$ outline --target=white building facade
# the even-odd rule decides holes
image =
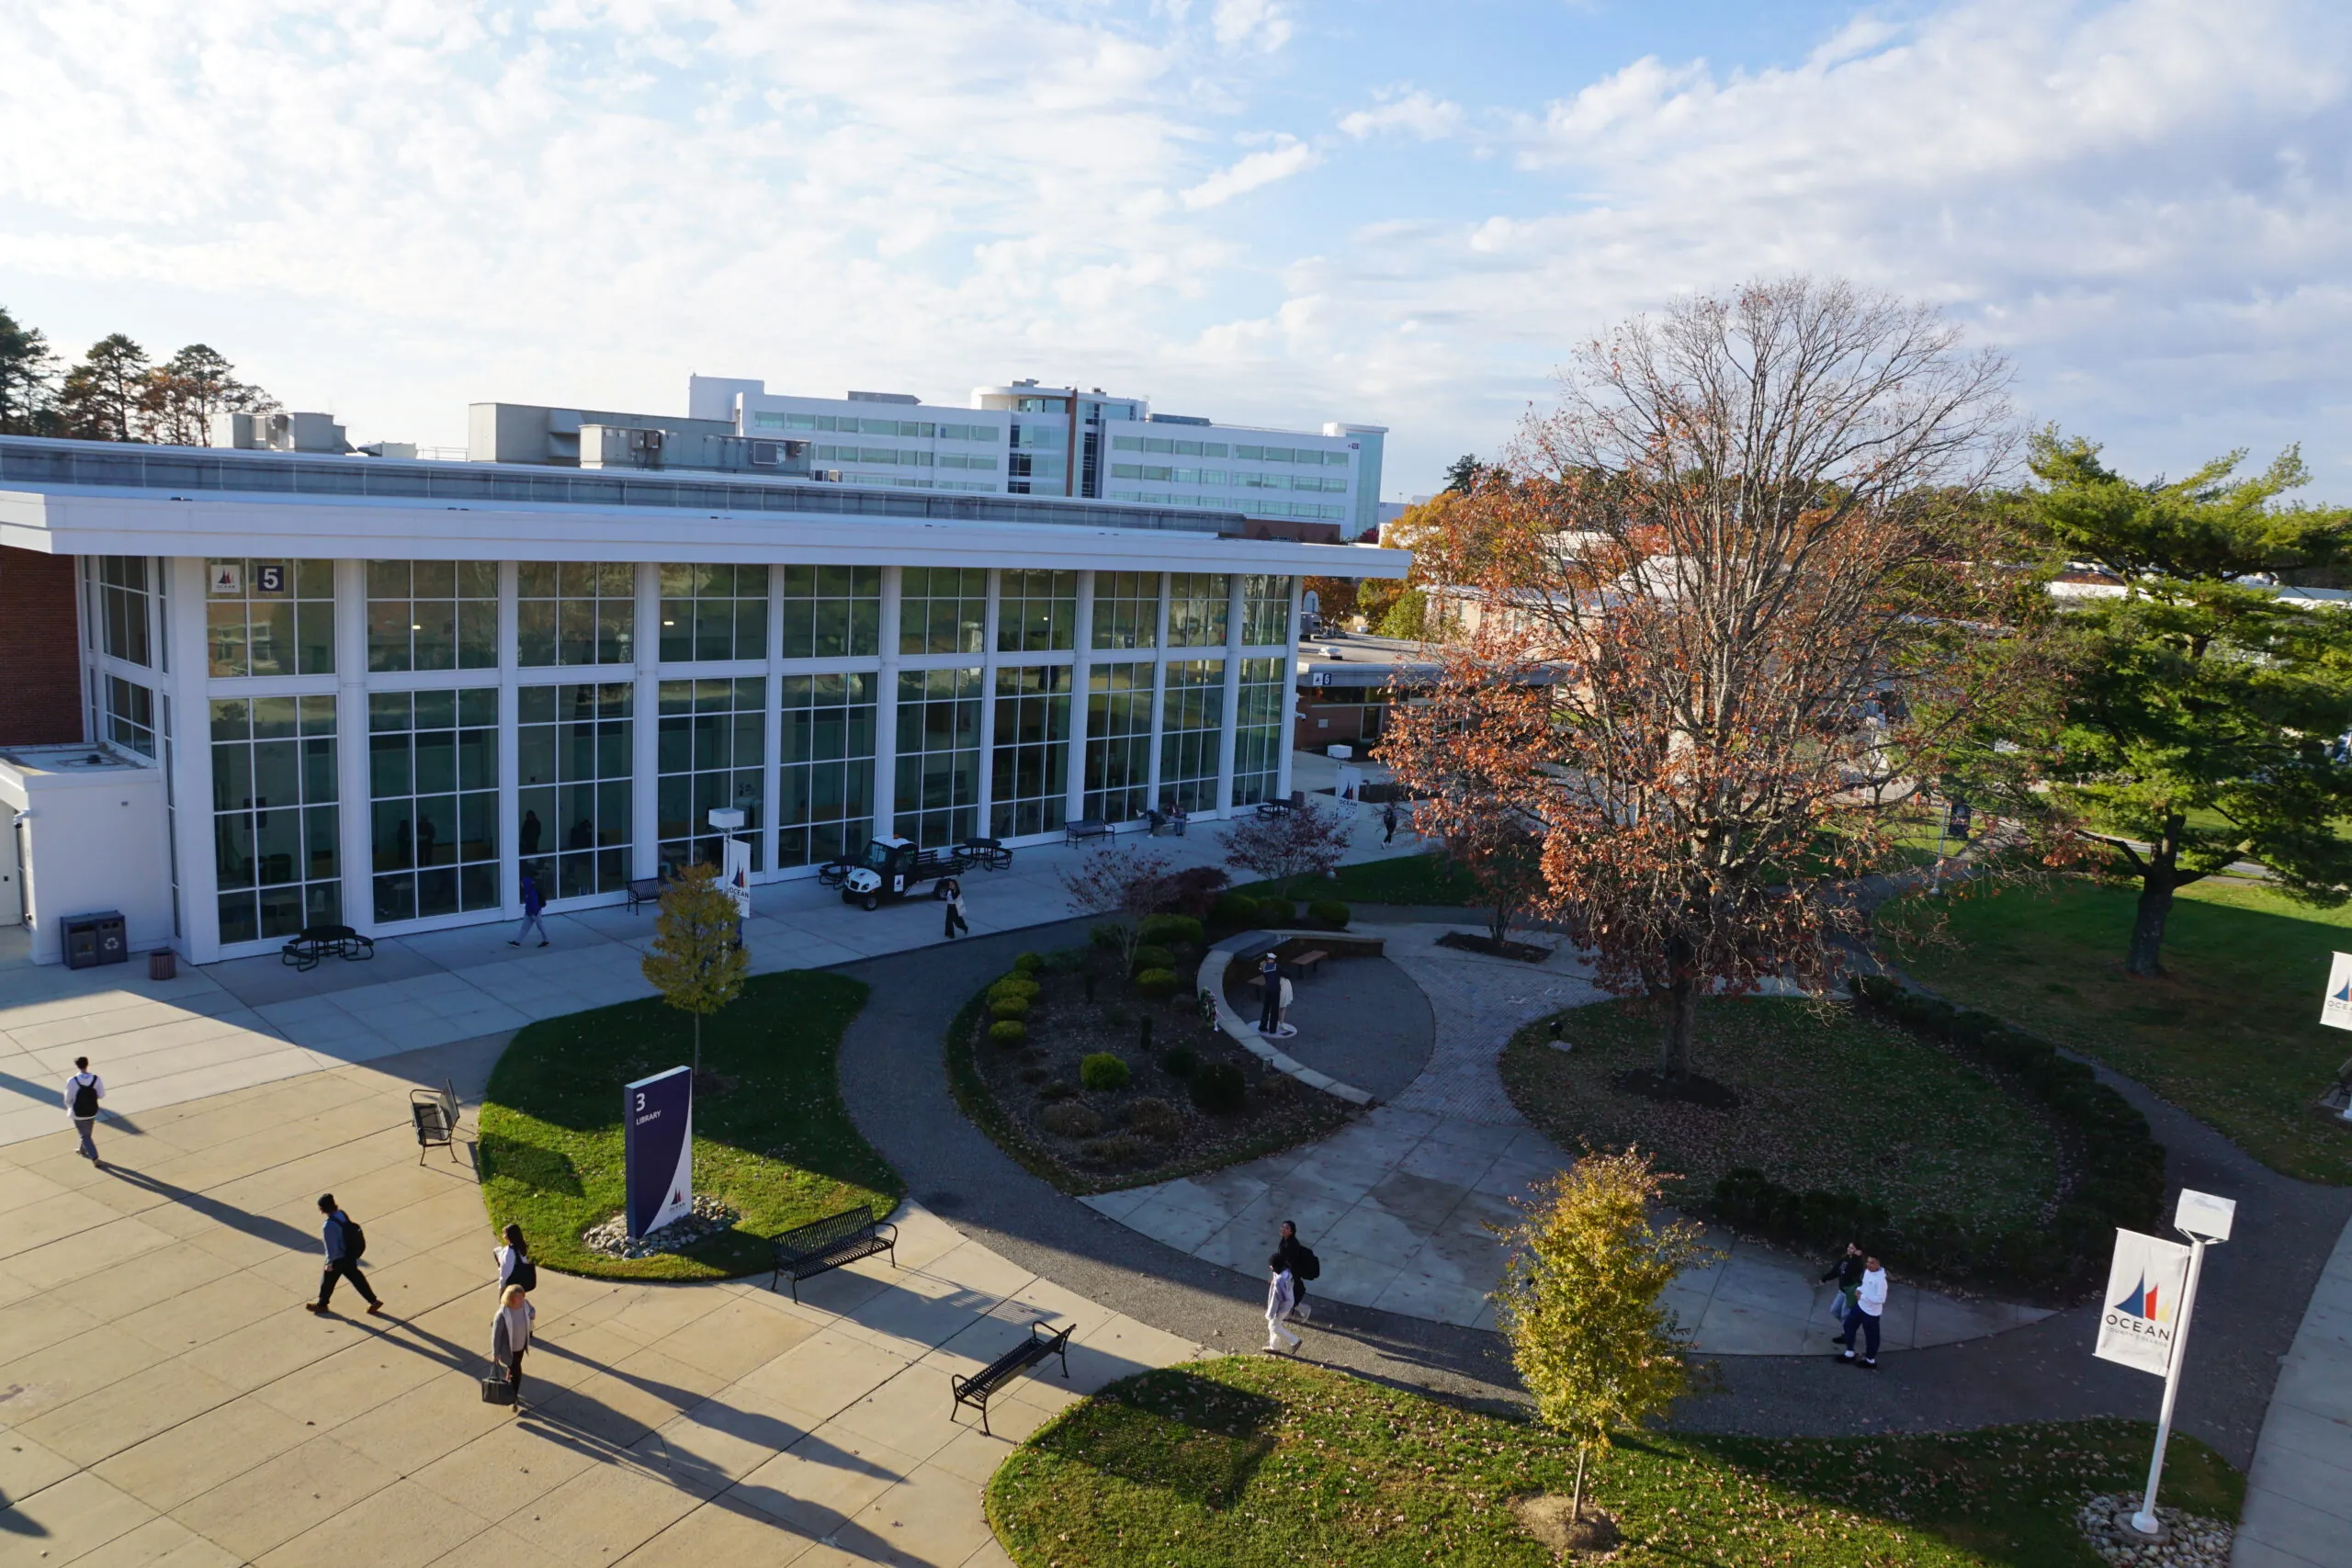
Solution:
[[[1009,484],[950,457],[1008,457],[1020,410],[944,411],[859,400],[857,449],[929,453],[933,494],[840,485],[0,438],[0,544],[79,558],[87,732],[107,757],[157,772],[161,823],[162,864],[96,865],[65,901],[161,911],[132,917],[133,947],[172,946],[195,962],[268,953],[309,925],[390,935],[517,917],[526,872],[556,908],[614,901],[663,867],[718,858],[708,812],[741,808],[757,881],[797,876],[891,831],[928,843],[1054,840],[1075,818],[1123,822],[1164,801],[1211,818],[1286,792],[1300,576],[1403,576],[1402,553],[1242,537],[1230,512],[939,491],[936,479]],[[738,413],[819,416],[818,401],[738,392]],[[1114,458],[1123,434],[1162,428],[1132,419],[1104,423]],[[130,884],[170,897],[106,897]],[[850,446],[839,425],[811,444]]]

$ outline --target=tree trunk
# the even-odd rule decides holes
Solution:
[[[693,1059],[690,1082],[699,1085],[700,1077],[699,1055],[701,1013],[694,1013]]]
[[[1572,1495],[1572,1522],[1581,1522],[1581,1506],[1589,1444],[1579,1444],[1578,1461]]]
[[[1683,973],[1675,976],[1670,987],[1671,1011],[1661,1043],[1659,1071],[1664,1077],[1679,1080],[1690,1072],[1690,1048],[1693,1041],[1700,988],[1696,977]]]
[[[2152,847],[2144,864],[2126,962],[2126,973],[2137,976],[2161,976],[2165,973],[2160,962],[2165,933],[2178,881],[2177,861],[2184,818],[2177,814],[2166,818],[2158,841]]]
[[[1498,951],[1507,938],[1507,934],[1514,906],[1509,903],[1498,902],[1494,908],[1489,922],[1491,939]]]

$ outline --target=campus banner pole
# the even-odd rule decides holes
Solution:
[[[2176,1399],[2207,1243],[2202,1236],[2191,1235],[2188,1274],[2178,1310],[2154,1442],[2142,1506],[2130,1520],[2131,1528],[2143,1536],[2156,1537],[2162,1529],[2154,1509],[2173,1417]]]

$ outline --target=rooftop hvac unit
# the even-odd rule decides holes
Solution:
[[[750,462],[754,466],[778,466],[783,461],[784,452],[782,443],[755,440],[750,444]]]

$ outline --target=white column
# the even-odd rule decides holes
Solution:
[[[872,828],[873,836],[887,838],[894,834],[896,739],[896,723],[902,624],[903,569],[896,565],[882,568],[882,596],[879,617],[879,668],[876,674]]]
[[[340,877],[344,923],[364,933],[373,931],[371,799],[368,746],[367,668],[368,664],[366,561],[337,560],[334,570],[335,594],[334,636],[337,677],[336,733]]]
[[[219,932],[207,636],[201,607],[207,600],[205,558],[174,558],[162,564],[172,575],[171,589],[181,608],[172,621],[171,673],[167,683],[172,696],[171,779],[175,840],[173,848],[181,899],[181,936],[175,946],[192,963],[209,963],[219,956]],[[90,663],[85,647],[83,665]]]
[[[508,919],[520,919],[520,871],[519,743],[517,566],[514,561],[498,563],[497,646],[498,694],[497,765],[499,784],[498,812],[500,897],[503,909]]]
[[[1169,654],[1170,574],[1164,572],[1159,574],[1150,742],[1148,756],[1148,776],[1145,808],[1156,810],[1160,806],[1161,738],[1164,718]]]
[[[1066,792],[1065,815],[1069,819],[1084,817],[1084,769],[1088,735],[1088,694],[1091,665],[1091,617],[1095,574],[1091,570],[1076,572],[1077,587],[1070,693],[1071,710],[1068,785]]]
[[[995,739],[995,679],[1001,610],[1001,570],[991,568],[987,575],[989,582],[980,678],[981,704],[979,714],[977,820],[972,831],[977,837],[990,834],[989,818],[993,803],[993,756]]]
[[[1231,809],[1233,799],[1243,624],[1243,579],[1240,573],[1228,573],[1227,635],[1225,646],[1223,707],[1218,741],[1218,782],[1216,810],[1221,817]]]
[[[642,561],[635,565],[634,707],[632,773],[632,877],[654,876],[658,863],[658,832],[659,566]]]
[[[782,656],[782,566],[771,565],[767,571],[768,605],[763,657],[766,665],[765,716],[763,758],[763,818],[761,859],[769,877],[777,876],[781,808]]]
[[[1287,800],[1292,791],[1292,755],[1295,733],[1297,651],[1301,626],[1303,577],[1292,577],[1285,654],[1283,665],[1283,700],[1280,728],[1277,738],[1278,774],[1275,792],[1277,798]]]

